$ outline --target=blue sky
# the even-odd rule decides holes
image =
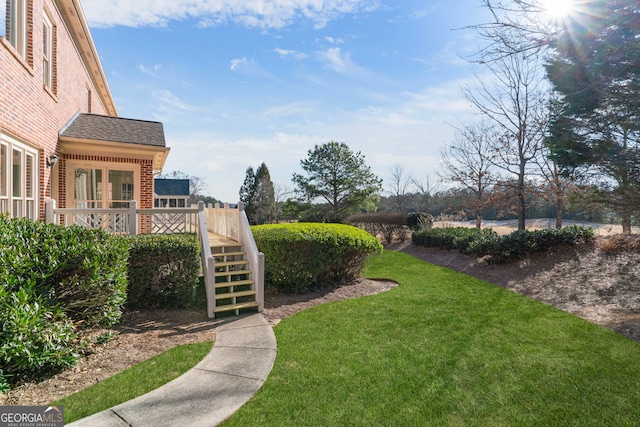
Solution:
[[[226,202],[236,202],[248,165],[256,168],[265,161],[275,184],[292,187],[291,175],[301,171],[299,163],[315,145],[332,141],[345,142],[353,151],[361,151],[370,167],[388,185],[391,170],[396,164],[417,178],[436,177],[440,150],[453,139],[452,124],[471,118],[471,107],[461,94],[461,86],[474,83],[473,66],[462,59],[477,50],[478,42],[472,31],[454,29],[481,22],[485,13],[477,0],[434,1],[388,0],[154,0],[119,1],[83,0],[82,5],[121,117],[163,121],[167,143],[171,150],[164,172],[177,170],[203,178],[208,185],[207,193]]]

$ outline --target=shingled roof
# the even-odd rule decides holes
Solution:
[[[170,179],[154,178],[154,191],[157,196],[189,196],[190,192],[190,179]]]
[[[165,140],[163,127],[162,123],[93,114],[78,114],[59,135],[63,137],[123,143],[161,147],[165,147]]]

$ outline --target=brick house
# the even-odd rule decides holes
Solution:
[[[4,19],[0,19],[0,128],[0,214],[37,219],[44,216],[44,203],[47,198],[56,199],[58,207],[98,208],[127,207],[130,200],[136,200],[140,208],[152,208],[154,201],[153,176],[161,171],[169,151],[166,147],[162,123],[120,118],[82,11],[80,0],[5,0]]]

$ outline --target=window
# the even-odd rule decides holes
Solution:
[[[91,109],[91,100],[92,96],[91,91],[89,88],[85,88],[86,100],[86,109],[84,112],[89,114],[92,112]]]
[[[53,61],[54,45],[53,41],[54,33],[54,27],[46,12],[44,13],[43,20],[43,85],[50,90],[53,90]]]
[[[38,219],[37,200],[37,151],[30,147],[6,135],[0,135],[0,213],[6,213],[13,217],[24,217],[34,220]]]
[[[70,162],[68,166],[74,172],[69,178],[68,184],[73,188],[73,198],[70,207],[92,209],[109,208],[128,208],[130,201],[136,198],[136,182],[139,176],[139,167],[132,165],[100,164],[96,163],[82,164]]]
[[[6,36],[8,41],[16,50],[21,57],[26,60],[27,56],[27,0],[7,0],[7,8]]]

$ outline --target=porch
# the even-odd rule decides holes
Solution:
[[[206,291],[208,317],[213,318],[216,314],[232,312],[239,314],[241,310],[250,309],[264,310],[264,255],[258,251],[242,203],[236,208],[218,205],[206,207],[202,201],[197,207],[185,208],[138,208],[135,200],[129,201],[129,208],[94,209],[57,208],[55,200],[50,199],[45,202],[45,222],[68,225],[73,224],[121,235],[190,233],[197,234],[200,245],[200,256]]]

